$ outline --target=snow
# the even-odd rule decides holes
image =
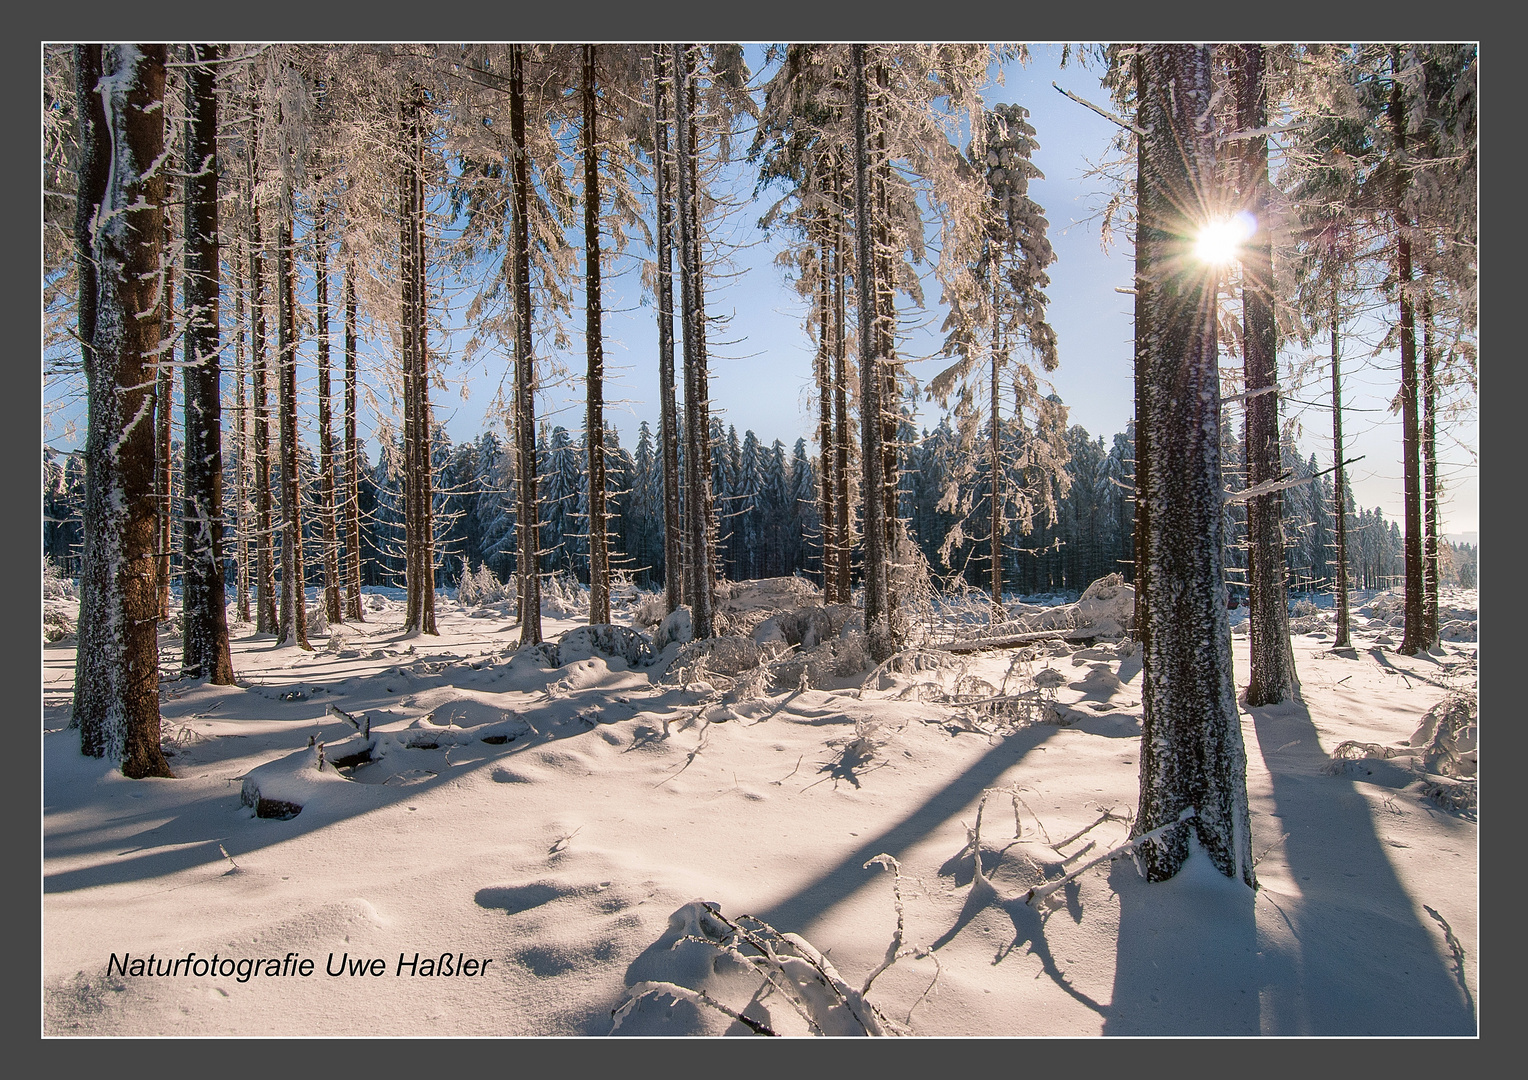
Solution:
[[[1330,628],[1293,638],[1304,700],[1241,712],[1258,890],[1220,876],[1197,846],[1174,880],[1148,885],[1126,855],[1086,865],[1126,841],[1139,787],[1141,655],[1127,641],[1001,649],[814,686],[732,676],[673,678],[678,644],[649,659],[610,631],[571,634],[557,667],[549,649],[519,650],[512,604],[469,608],[437,595],[440,636],[402,637],[402,597],[368,594],[368,622],[336,625],[344,647],[303,652],[230,620],[237,687],[167,680],[160,702],[174,779],[130,780],[80,751],[67,722],[74,640],[44,643],[44,1033],[56,1035],[354,1035],[358,1026],[414,1035],[754,1035],[749,1023],[787,1034],[903,1031],[916,1035],[1472,1035],[1477,1032],[1478,862],[1475,814],[1427,799],[1429,785],[1471,783],[1477,728],[1454,722],[1451,746],[1468,754],[1468,769],[1443,770],[1446,701],[1475,696],[1475,641],[1446,641],[1435,653],[1406,658],[1374,644],[1388,624],[1355,617],[1353,651],[1332,652]],[[819,602],[791,588],[737,590],[718,605],[743,636],[780,612]],[[1431,754],[1423,777],[1416,752],[1331,761],[1344,741]],[[194,955],[175,975],[123,974],[123,963]],[[257,817],[246,791],[302,807],[293,817]],[[309,974],[263,974],[290,955],[314,962]],[[582,624],[546,609],[548,643]],[[1444,596],[1445,605],[1473,621],[1474,593]],[[1238,688],[1246,684],[1246,638],[1233,638]],[[623,598],[613,618],[627,626],[639,598]],[[178,655],[179,639],[161,637],[167,665]],[[1020,708],[1028,688],[1046,708]]]

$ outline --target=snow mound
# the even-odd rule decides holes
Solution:
[[[682,605],[663,619],[654,634],[653,641],[654,648],[661,653],[671,643],[688,643],[694,639],[691,609],[686,605]]]
[[[1126,584],[1120,574],[1113,573],[1097,580],[1088,586],[1076,603],[1046,609],[1036,614],[1022,617],[1017,621],[1024,631],[1066,630],[1074,637],[1123,637],[1134,620],[1135,591],[1132,585]]]
[[[779,643],[809,649],[831,638],[840,636],[850,630],[857,617],[862,631],[862,617],[857,610],[847,605],[810,605],[778,613],[766,619],[755,627],[752,634],[753,640],[760,645]]]
[[[334,791],[337,785],[349,785],[350,781],[341,776],[333,764],[326,760],[324,748],[319,744],[299,750],[252,770],[243,777],[241,788],[241,804],[254,808],[256,817],[286,820],[296,816],[315,799]]]
[[[557,656],[559,664],[588,659],[598,656],[607,660],[618,659],[630,667],[651,665],[655,658],[653,643],[645,634],[627,627],[609,624],[596,624],[577,627],[562,634],[557,645]]]

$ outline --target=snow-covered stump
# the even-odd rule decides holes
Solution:
[[[241,788],[241,805],[254,807],[255,817],[280,820],[287,820],[297,816],[310,803],[338,785],[350,784],[326,758],[324,744],[318,743],[256,768],[244,776]]]

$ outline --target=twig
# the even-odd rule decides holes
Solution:
[[[671,982],[645,981],[632,988],[633,994],[618,1008],[612,1012],[613,1020],[612,1033],[617,1030],[630,1011],[643,998],[654,994],[666,993],[679,1000],[685,1000],[695,1004],[708,1006],[741,1023],[757,1034],[767,1036],[779,1035],[767,1025],[752,1019],[732,1009],[701,991],[693,990]]]
[[[1140,844],[1155,840],[1183,824],[1195,816],[1195,808],[1189,807],[1182,812],[1177,820],[1125,842],[1054,881],[1032,887],[1020,898],[1024,903],[1032,905],[1035,900],[1047,897],[1063,885],[1100,863],[1112,860],[1133,851]]]
[[[1143,137],[1147,134],[1145,130],[1111,112],[1091,103],[1080,97],[1060,87],[1057,83],[1053,82],[1052,86],[1065,96],[1086,107],[1108,120],[1138,135]]]
[[[1102,815],[1089,825],[1056,844],[1050,845],[1057,850],[1064,847],[1083,836],[1094,828],[1108,820],[1128,820],[1112,813],[1112,808],[1104,811]]]
[[[778,786],[783,785],[783,781],[795,775],[799,769],[801,762],[804,758],[804,753],[798,759],[797,763],[790,774],[780,779],[770,782],[774,785]]]

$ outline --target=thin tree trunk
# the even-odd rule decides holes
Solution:
[[[1277,339],[1272,296],[1272,238],[1268,226],[1268,155],[1266,135],[1247,139],[1241,163],[1244,198],[1258,228],[1243,248],[1243,339],[1248,487],[1277,481],[1281,474],[1277,377]],[[1250,498],[1246,508],[1248,551],[1250,675],[1246,698],[1249,706],[1273,705],[1293,697],[1298,685],[1290,640],[1281,493],[1272,492]],[[1262,130],[1267,124],[1267,89],[1262,46],[1248,45],[1235,47],[1238,130]]]
[[[272,503],[264,283],[264,264],[259,205],[254,186],[255,166],[251,139],[246,159],[249,186],[249,263],[251,298],[251,348],[252,416],[256,526],[255,555],[256,582],[255,595],[257,633],[277,633],[280,624],[277,616],[273,543],[273,510]],[[256,117],[255,104],[251,102],[250,110]]]
[[[664,553],[665,611],[670,614],[684,602],[683,528],[680,513],[680,477],[678,417],[675,393],[672,269],[672,198],[670,179],[673,166],[669,142],[668,105],[673,92],[670,60],[663,46],[653,46],[655,131],[655,193],[657,208],[657,266],[661,457],[664,487]]]
[[[851,595],[851,522],[849,465],[851,438],[848,414],[847,307],[845,260],[847,241],[845,230],[846,209],[844,195],[846,185],[839,159],[835,156],[833,166],[835,197],[834,230],[834,330],[833,355],[835,512],[834,517],[835,572],[837,576],[835,595],[837,604],[849,604]]]
[[[817,290],[819,341],[815,370],[819,398],[820,494],[820,522],[824,603],[836,603],[836,549],[833,534],[835,479],[833,464],[832,394],[831,363],[834,336],[831,283],[831,241],[826,198],[828,181],[824,175],[821,182],[825,199],[815,218],[818,252],[818,286]]]
[[[1423,363],[1421,375],[1422,417],[1421,444],[1424,490],[1424,597],[1423,648],[1434,649],[1439,643],[1439,560],[1438,511],[1439,493],[1436,453],[1436,381],[1435,374],[1436,360],[1431,299],[1431,283],[1429,278],[1423,296]]]
[[[83,148],[76,230],[82,286],[92,289],[81,305],[82,348],[87,380],[85,553],[74,715],[84,754],[120,761],[125,776],[172,776],[160,746],[156,604],[153,398],[150,391],[162,341],[157,293],[164,286],[163,213],[166,174],[159,162],[165,142],[163,111],[166,45],[77,46],[78,97]]]
[[[1150,585],[1145,608],[1147,642],[1144,652],[1140,804],[1132,832],[1136,837],[1173,823],[1192,810],[1192,821],[1137,852],[1149,881],[1172,878],[1188,856],[1190,827],[1214,865],[1225,875],[1255,887],[1246,786],[1246,760],[1233,686],[1228,616],[1224,599],[1220,400],[1212,286],[1205,271],[1178,256],[1183,238],[1208,219],[1215,179],[1209,48],[1201,46],[1145,45],[1138,96],[1142,185],[1138,191],[1137,270],[1138,301],[1148,318],[1137,326],[1137,357],[1152,388],[1144,418],[1152,453],[1149,479],[1139,496],[1148,503]]]
[[[301,529],[301,497],[298,467],[298,448],[296,372],[295,275],[292,263],[291,193],[289,182],[284,192],[281,219],[277,228],[276,249],[278,312],[278,344],[281,496],[282,526],[281,560],[282,570],[280,624],[277,644],[294,644],[305,650],[311,650],[307,637],[305,601],[305,577]]]
[[[155,474],[156,522],[156,571],[158,622],[168,622],[172,563],[173,451],[172,436],[174,327],[175,323],[174,297],[176,285],[173,226],[170,211],[166,209],[163,216],[164,250],[166,262],[163,290],[160,295],[162,336],[154,370],[155,434],[156,469]]]
[[[881,361],[876,351],[882,340],[877,323],[879,307],[876,254],[873,246],[872,197],[869,153],[868,104],[865,80],[865,45],[857,43],[851,46],[855,136],[855,190],[861,393],[861,429],[865,599],[864,618],[871,657],[880,663],[894,651],[890,619],[887,562],[881,418]]]
[[[342,621],[336,501],[332,428],[328,275],[328,239],[326,213],[323,196],[320,190],[315,194],[314,225],[316,317],[317,325],[319,458],[319,512],[323,543],[324,598],[327,619],[332,624]]]
[[[357,437],[357,329],[353,253],[347,253],[344,286],[345,379],[344,398],[345,447],[346,579],[346,618],[358,622],[365,622],[361,600],[362,562],[359,505],[359,445]]]
[[[989,465],[991,496],[991,598],[990,621],[994,626],[1006,619],[1002,599],[1002,562],[1004,526],[1004,506],[1003,477],[1001,463],[1000,383],[1001,333],[1001,314],[998,309],[999,280],[995,259],[992,264],[993,291],[991,378],[991,424]]]
[[[595,46],[587,43],[583,49],[584,223],[586,254],[586,335],[587,355],[585,440],[588,475],[590,590],[589,623],[606,624],[610,622],[609,563],[606,530],[606,499],[603,408],[603,358],[599,221],[600,199],[596,112]]]
[[[1334,278],[1332,285],[1329,329],[1331,341],[1333,434],[1335,467],[1334,490],[1334,508],[1336,539],[1337,576],[1336,589],[1336,631],[1334,648],[1351,648],[1349,602],[1348,557],[1346,524],[1347,512],[1341,400],[1339,338],[1339,310],[1337,284]]]
[[[693,91],[692,59],[689,45],[675,45],[673,53],[675,71],[676,171],[678,178],[678,199],[685,390],[686,484],[686,528],[690,558],[686,590],[690,603],[694,636],[698,639],[713,636],[714,556],[713,544],[709,408],[707,398],[705,325],[698,236],[697,154],[691,114]]]
[[[1396,200],[1398,290],[1400,307],[1400,350],[1401,370],[1400,395],[1402,406],[1404,520],[1404,630],[1400,653],[1411,656],[1427,647],[1423,571],[1421,474],[1416,341],[1412,287],[1412,260],[1410,222],[1402,208],[1405,179]],[[1407,131],[1401,84],[1398,77],[1399,48],[1391,47],[1392,82],[1389,109],[1398,156],[1405,157]]]
[[[227,621],[223,556],[220,333],[218,313],[219,281],[217,122],[215,67],[220,49],[214,45],[190,45],[187,50],[193,62],[186,73],[190,112],[185,131],[185,304],[186,314],[184,386],[183,637],[183,672],[221,686],[234,684]]]
[[[513,160],[512,286],[514,290],[516,323],[514,420],[518,498],[517,572],[522,646],[541,642],[534,394],[535,389],[529,256],[529,164],[525,130],[524,67],[523,46],[516,44],[510,48],[511,137]]]
[[[240,245],[236,245],[233,292],[235,303],[235,424],[236,574],[236,610],[238,622],[248,624],[251,618],[250,595],[250,560],[248,491],[248,452],[249,424],[246,379],[244,284],[245,260],[239,257]]]

